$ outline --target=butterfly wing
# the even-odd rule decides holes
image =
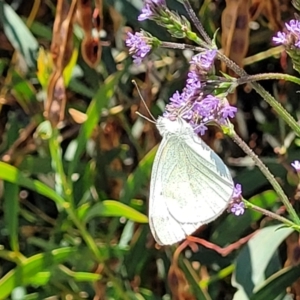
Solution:
[[[149,223],[152,234],[157,242],[162,245],[170,245],[182,240],[188,235],[195,231],[202,223],[200,222],[187,223],[183,225],[170,214],[166,200],[168,201],[163,193],[163,186],[165,186],[165,173],[164,175],[165,168],[163,168],[167,160],[171,162],[174,157],[172,154],[174,149],[171,141],[163,139],[156,154],[152,169],[150,189],[149,212]]]
[[[167,138],[169,139],[164,138],[157,152],[153,166],[150,190],[149,223],[153,234],[158,243],[163,244],[173,244],[183,239],[188,235],[192,234],[198,227],[211,221],[218,217],[226,208],[230,200],[233,193],[233,181],[227,168],[220,158],[196,135],[185,137],[175,135]]]

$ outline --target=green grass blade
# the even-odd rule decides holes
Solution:
[[[52,251],[47,253],[43,253],[35,255],[27,259],[19,266],[7,273],[0,281],[0,299],[6,299],[15,287],[27,285],[31,283],[31,279],[38,273],[47,270],[48,268],[58,264],[68,259],[71,254],[75,252],[74,248],[67,247],[65,248],[56,249]]]
[[[142,223],[148,223],[148,219],[147,216],[141,213],[127,205],[124,204],[118,201],[112,200],[105,200],[101,202],[96,204],[90,208],[85,217],[84,220],[86,222],[90,221],[93,218],[98,216],[113,217],[124,217],[135,222]]]
[[[16,168],[15,167],[3,162],[0,162],[0,178],[4,180],[15,184],[19,186],[25,187],[29,189],[47,197],[55,202],[59,205],[63,205],[65,204],[65,200],[53,190],[49,187],[41,182],[37,180],[33,180],[24,176],[20,171]]]
[[[18,236],[18,224],[19,202],[19,187],[16,185],[9,182],[5,182],[4,185],[4,216],[6,225],[8,230],[10,243],[10,246],[13,251],[19,251]]]

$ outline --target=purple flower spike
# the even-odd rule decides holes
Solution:
[[[237,112],[237,108],[229,105],[227,100],[223,98],[225,93],[221,94],[221,98],[214,94],[217,90],[218,85],[223,80],[216,80],[216,76],[210,73],[214,63],[214,60],[217,54],[217,50],[207,50],[192,57],[190,62],[191,68],[187,75],[186,84],[181,94],[177,91],[170,99],[170,103],[166,107],[166,112],[164,115],[172,120],[178,117],[182,118],[190,124],[196,133],[204,135],[208,129],[206,125],[218,125],[222,127],[229,127],[229,122],[228,118],[233,118]]]
[[[132,56],[134,60],[134,63],[139,64],[140,64],[143,59],[151,50],[151,45],[147,44],[148,43],[146,42],[150,40],[140,32],[133,34],[129,32],[128,37],[125,42],[127,47],[129,47],[129,52]]]
[[[300,172],[300,161],[299,160],[295,160],[295,161],[291,163],[291,166],[298,172]]]

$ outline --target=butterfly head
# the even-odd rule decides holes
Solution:
[[[171,120],[165,117],[160,117],[157,119],[156,126],[162,136],[164,136],[168,134],[181,135],[189,135],[194,134],[193,129],[186,121],[179,117],[173,120]]]

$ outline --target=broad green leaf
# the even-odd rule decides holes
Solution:
[[[134,171],[128,178],[121,196],[121,202],[125,203],[129,203],[130,202],[132,198],[134,198],[143,185],[147,184],[149,180],[152,166],[155,155],[157,150],[157,146],[156,146],[149,152],[145,156],[139,163],[137,167]]]
[[[25,187],[29,189],[47,197],[57,203],[57,204],[62,206],[67,204],[64,199],[53,190],[52,189],[41,182],[37,180],[33,180],[26,177],[16,168],[15,167],[10,165],[3,162],[0,162],[0,179],[2,179],[15,184],[19,186]]]
[[[0,23],[2,23],[3,29],[6,36],[15,49],[21,53],[25,59],[28,66],[33,68],[35,65],[35,59],[38,49],[38,42],[29,30],[27,26],[17,14],[11,7],[11,6],[7,4],[3,1],[0,1]]]
[[[87,142],[91,135],[93,130],[100,119],[102,110],[106,107],[109,101],[113,95],[114,88],[122,73],[121,72],[109,77],[102,85],[91,102],[88,108],[86,114],[88,119],[83,123],[78,136],[76,140],[77,144],[76,152],[75,152],[73,160],[70,164],[69,171],[68,173],[70,177],[75,171],[81,155],[84,150],[86,146]]]
[[[5,182],[4,185],[4,217],[6,225],[8,230],[9,236],[10,246],[13,251],[19,251],[18,236],[18,225],[19,203],[19,187],[16,185],[9,182]]]
[[[148,221],[148,217],[134,209],[129,206],[122,203],[118,201],[112,200],[105,200],[101,202],[100,202],[89,208],[89,209],[84,219],[85,223],[91,220],[92,218],[97,217],[124,217],[130,220],[140,223],[147,223]]]
[[[234,297],[237,300],[247,299],[251,297],[255,288],[262,285],[266,278],[276,272],[281,268],[279,260],[276,251],[285,238],[293,232],[293,229],[287,228],[282,228],[281,223],[280,225],[270,226],[262,229],[257,232],[242,249],[238,256],[235,264],[236,266],[232,276],[232,285],[238,289]]]
[[[31,283],[31,279],[35,277],[39,272],[44,272],[50,267],[57,264],[61,263],[69,258],[71,254],[75,252],[75,249],[67,247],[65,248],[56,249],[50,252],[38,254],[24,260],[21,265],[18,266],[14,269],[7,273],[4,277],[0,279],[0,299],[6,299],[15,287],[27,285]]]
[[[288,267],[281,270],[271,276],[266,280],[262,286],[259,286],[259,289],[255,289],[257,290],[250,299],[252,300],[256,300],[275,299],[280,294],[285,294],[286,292],[286,288],[292,285],[292,283],[300,277],[300,266],[297,266],[293,267]]]

